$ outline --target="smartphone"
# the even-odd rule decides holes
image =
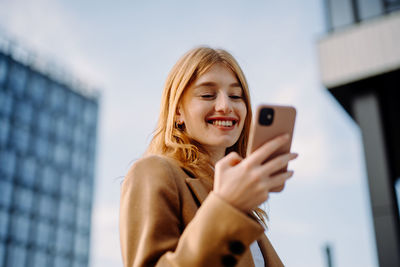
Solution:
[[[296,110],[293,106],[265,105],[258,105],[251,127],[248,146],[246,155],[250,155],[254,151],[268,141],[278,136],[286,133],[289,134],[289,141],[283,146],[264,160],[266,161],[282,154],[289,153],[291,146],[296,114]],[[287,165],[286,167],[280,171],[287,171]]]

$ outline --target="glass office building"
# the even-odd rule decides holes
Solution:
[[[16,60],[12,53],[0,50],[0,267],[15,267],[30,266],[35,267],[88,266],[92,201],[93,190],[98,106],[98,96],[90,94],[56,79],[50,74],[45,74],[29,64]]]
[[[321,81],[324,85],[354,120],[360,128],[363,143],[371,208],[379,266],[384,267],[400,266],[400,160],[400,107],[399,103],[400,95],[399,89],[400,79],[400,0],[324,0],[327,23],[327,33],[318,42]]]

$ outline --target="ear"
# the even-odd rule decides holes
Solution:
[[[178,121],[183,121],[183,117],[182,108],[180,104],[179,104],[176,110],[176,114],[175,114]]]

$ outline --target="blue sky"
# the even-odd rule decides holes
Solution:
[[[91,267],[121,266],[118,229],[119,189],[120,183],[130,164],[143,154],[156,123],[163,84],[170,69],[179,57],[190,48],[203,44],[227,49],[237,58],[247,77],[254,106],[260,103],[294,104],[298,112],[293,145],[293,150],[299,153],[299,159],[290,166],[296,172],[282,193],[273,195],[266,206],[270,219],[268,234],[286,266],[326,266],[322,247],[328,243],[332,245],[335,266],[346,267],[362,266],[375,267],[377,263],[364,161],[359,129],[334,99],[320,83],[318,70],[317,41],[324,36],[324,13],[321,0],[222,1],[109,1],[1,0],[0,5],[0,28],[24,46],[34,51],[41,57],[54,61],[85,81],[100,88],[102,94],[100,116],[95,198],[92,227]]]

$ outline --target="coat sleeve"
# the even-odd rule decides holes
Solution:
[[[125,178],[121,190],[120,223],[120,237],[123,262],[125,267],[154,266],[233,266],[240,258],[246,248],[263,233],[264,229],[260,224],[245,214],[230,205],[211,192],[201,206],[192,220],[185,229],[181,222],[180,207],[181,209],[178,187],[170,165],[166,160],[159,157],[150,157],[135,163]]]

